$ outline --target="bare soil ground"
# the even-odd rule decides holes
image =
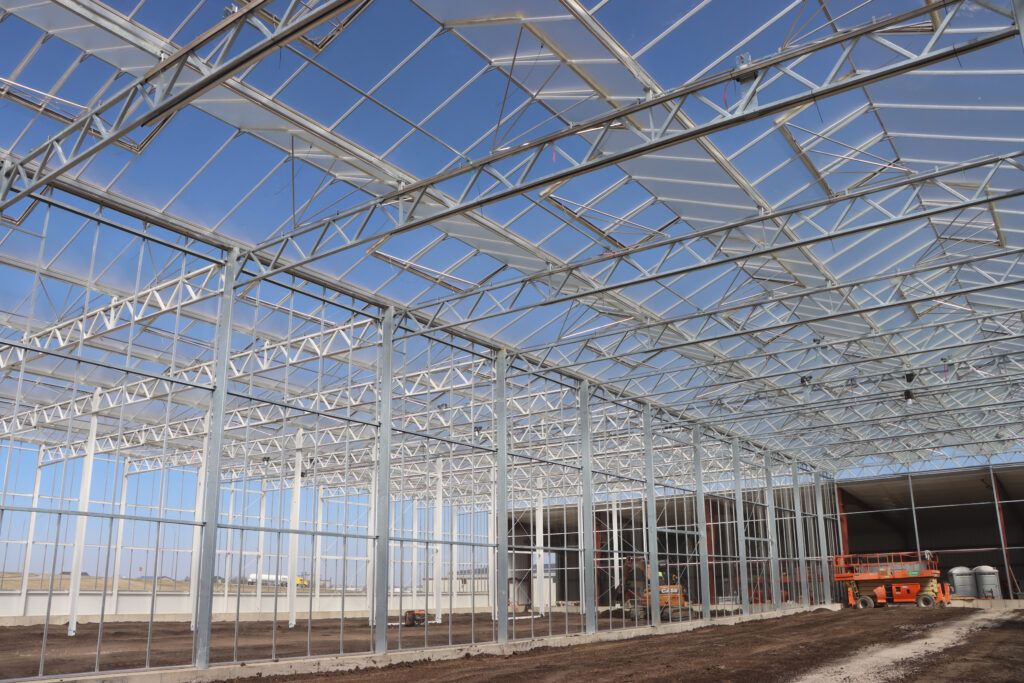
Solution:
[[[730,626],[714,626],[684,633],[562,648],[544,648],[508,656],[481,656],[451,661],[399,665],[373,670],[311,676],[263,677],[262,681],[454,681],[496,680],[509,681],[621,681],[625,680],[676,681],[786,681],[830,661],[841,660],[857,650],[878,643],[891,643],[918,638],[933,625],[965,618],[975,609],[918,609],[909,607],[869,610],[820,611]]]
[[[908,661],[901,666],[901,676],[897,680],[909,683],[922,683],[934,681],[960,681],[971,680],[995,683],[1024,681],[1024,610],[1017,610],[1011,618],[974,631],[960,644],[935,655]]]
[[[993,628],[1007,620],[1013,619],[1015,613],[1005,610],[975,610],[964,618],[935,625],[923,632],[917,638],[896,642],[882,642],[873,646],[857,650],[847,657],[821,666],[796,678],[794,683],[819,683],[824,680],[833,683],[889,683],[902,679],[909,672],[914,661],[928,662],[932,658],[961,645],[982,629]],[[933,672],[939,677],[944,679],[945,669]],[[954,676],[951,680],[961,680],[959,676]]]
[[[279,621],[274,635],[269,614],[265,621],[239,623],[236,655],[234,622],[213,624],[211,662],[279,659],[295,657],[367,652],[371,649],[371,631],[365,618],[346,619],[343,624],[337,619],[298,620],[295,628],[289,630],[286,621]],[[151,639],[149,666],[187,665],[191,663],[193,636],[187,623],[156,622],[150,635],[148,623],[104,623],[99,661],[99,671],[145,667],[147,644]],[[412,648],[493,641],[496,628],[488,613],[460,614],[442,624],[429,624],[413,628],[388,627],[389,649]],[[79,624],[76,637],[68,638],[66,625],[50,625],[47,633],[44,675],[92,672],[96,670],[99,624]],[[0,679],[38,675],[43,638],[43,625],[35,626],[0,627]],[[580,616],[561,613],[538,619],[520,619],[509,623],[517,638],[530,638],[532,624],[535,635],[574,633],[581,631]]]
[[[714,626],[684,633],[562,648],[544,648],[509,656],[481,656],[451,661],[398,665],[381,669],[313,676],[263,677],[275,681],[406,681],[528,680],[551,681],[687,680],[702,681],[788,681],[830,663],[840,662],[871,646],[916,643],[937,628],[945,628],[965,619],[974,620],[978,610],[897,608],[866,610],[820,611],[730,626]],[[899,663],[891,679],[918,682],[944,680],[1024,681],[1024,611],[1010,619],[970,632],[968,639],[940,653]],[[279,623],[273,653],[270,622],[239,623],[237,658],[244,661],[307,655],[307,623],[301,620],[294,630]],[[51,626],[48,637],[45,674],[93,671],[96,656],[97,624],[82,625],[76,638],[67,638],[65,628]],[[31,676],[38,674],[42,626],[0,628],[0,678]],[[104,628],[100,670],[135,668],[146,665],[147,624],[107,624]],[[191,660],[192,637],[187,624],[156,623],[153,630],[150,666],[185,665]],[[451,623],[427,625],[426,645],[491,641],[494,626],[487,615],[458,615]],[[342,635],[339,620],[315,620],[309,625],[309,650],[312,655],[337,654]],[[364,619],[351,619],[344,622],[344,652],[369,651],[371,633]],[[235,624],[214,624],[213,661],[232,661],[235,651]],[[517,636],[528,637],[531,622],[537,633],[566,632],[565,615],[556,615],[549,626],[548,619],[513,621]],[[391,647],[416,647],[424,647],[424,629],[391,629],[388,634]],[[578,615],[569,617],[568,632],[579,631]]]

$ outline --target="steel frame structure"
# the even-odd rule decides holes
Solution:
[[[512,3],[499,15],[471,2],[350,0],[242,0],[219,10],[202,2],[162,8],[153,0],[0,0],[0,39],[13,46],[0,65],[0,271],[0,453],[2,460],[0,612],[44,621],[38,674],[46,675],[46,638],[54,614],[100,622],[94,669],[102,669],[103,621],[148,610],[150,662],[155,614],[183,614],[195,632],[191,665],[209,667],[216,621],[233,616],[235,661],[242,613],[277,622],[279,602],[292,629],[304,609],[309,657],[321,615],[337,620],[339,652],[351,651],[349,617],[365,621],[372,651],[456,643],[455,616],[469,613],[470,641],[585,632],[831,601],[827,556],[840,550],[834,480],[1020,460],[1024,321],[1024,138],[1006,121],[1024,107],[1002,95],[1020,74],[1019,2],[966,0],[763,3],[752,26],[725,24],[714,0],[664,17],[627,18],[616,0]],[[601,609],[625,604],[626,568],[643,559],[651,595],[675,580],[685,583],[692,609],[629,619]],[[409,607],[434,615],[419,631],[387,628]],[[377,34],[393,25],[390,10],[408,30],[384,48]],[[721,38],[692,42],[715,21]],[[682,63],[665,57],[684,46],[693,55]]]

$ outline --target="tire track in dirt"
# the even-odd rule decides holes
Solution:
[[[877,645],[859,650],[847,658],[821,667],[794,679],[793,683],[884,683],[903,679],[904,668],[901,664],[941,652],[958,645],[968,639],[971,634],[980,629],[989,628],[1014,617],[1013,612],[1005,611],[981,610],[962,619],[949,623],[941,624],[929,629],[923,637],[893,645]]]

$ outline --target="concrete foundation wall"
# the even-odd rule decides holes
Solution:
[[[46,619],[48,603],[47,593],[29,591],[23,613],[19,594],[0,594],[0,625],[30,625],[43,623]],[[104,622],[121,621],[132,622],[149,621],[152,599],[149,593],[119,593],[115,611],[113,598],[108,592],[104,612]],[[191,617],[191,604],[187,594],[157,593],[153,607],[153,620],[162,622],[189,621]],[[272,618],[274,610],[274,594],[264,594],[258,603],[255,595],[242,595],[238,605],[239,619],[244,620],[266,620]],[[447,613],[451,604],[453,612],[490,611],[486,594],[474,596],[464,594],[452,596],[450,603],[448,594],[442,594],[442,609]],[[83,623],[98,622],[104,597],[98,592],[82,592],[80,596],[78,622]],[[312,608],[313,618],[336,618],[341,609],[341,594],[327,594],[313,599]],[[236,595],[225,597],[222,593],[215,596],[213,605],[215,621],[232,621],[236,614]],[[368,602],[365,593],[345,595],[344,610],[346,617],[365,617],[369,615]],[[66,623],[69,606],[69,595],[55,593],[49,605],[50,623]],[[310,596],[299,594],[296,600],[296,611],[299,618],[306,618],[310,611]],[[402,609],[423,609],[423,596],[421,592],[414,603],[409,593],[402,597]],[[288,606],[286,594],[283,590],[277,599],[278,619],[288,620]],[[392,614],[399,614],[399,599],[397,595],[391,598]],[[429,609],[434,609],[432,596]]]

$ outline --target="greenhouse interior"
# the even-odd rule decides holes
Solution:
[[[835,558],[854,552],[938,552],[943,573],[958,564],[989,566],[1000,598],[1020,598],[1024,563],[1024,57],[1021,0],[773,0],[769,2],[606,0],[0,0],[0,630],[21,649],[0,679],[173,667],[199,671],[227,664],[509,643],[788,613],[846,601]]]

